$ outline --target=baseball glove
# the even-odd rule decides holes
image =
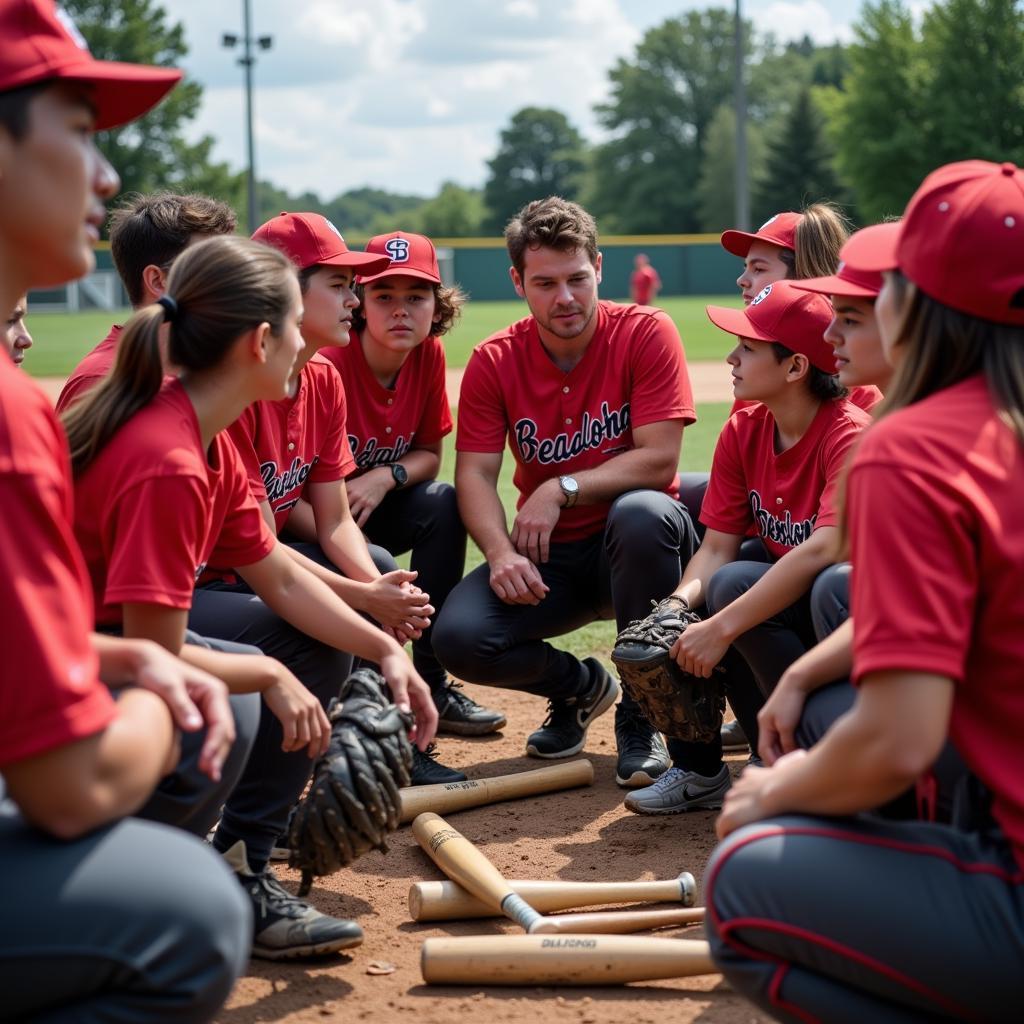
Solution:
[[[611,656],[626,690],[641,706],[654,727],[668,736],[688,741],[706,742],[712,739],[721,727],[725,703],[724,683],[719,669],[708,680],[683,671],[668,653],[675,641],[691,624],[700,620],[680,598],[670,597],[654,604],[653,610],[645,619],[633,621],[619,633]]]
[[[332,873],[372,849],[387,850],[386,835],[399,825],[400,787],[409,785],[413,751],[407,735],[412,719],[390,702],[383,677],[371,669],[359,669],[345,682],[340,698],[333,699],[327,711],[332,727],[328,750],[316,763],[310,788],[296,809],[289,828],[290,866],[302,869],[299,896],[307,894],[314,877]]]

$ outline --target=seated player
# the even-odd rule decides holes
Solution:
[[[552,196],[527,205],[505,229],[513,284],[532,314],[476,346],[462,382],[457,440],[456,488],[463,521],[487,559],[453,590],[433,631],[434,648],[442,664],[463,680],[527,691],[549,701],[549,717],[526,741],[527,754],[542,758],[568,757],[582,749],[590,723],[615,703],[619,684],[595,657],[582,660],[546,642],[594,620],[614,617],[621,627],[647,613],[652,588],[672,589],[697,542],[692,522],[676,496],[682,429],[696,420],[683,348],[674,324],[664,311],[597,300],[602,265],[594,220],[580,206]],[[647,785],[669,765],[663,742],[631,700],[624,699],[616,712],[617,780],[623,786]],[[516,462],[517,512],[509,530],[497,485],[506,440]]]
[[[252,645],[284,663],[316,697],[310,713],[284,719],[291,725],[286,734],[279,716],[262,714],[253,751],[239,782],[229,796],[213,842],[233,866],[256,914],[253,955],[274,959],[335,951],[362,941],[358,924],[324,915],[283,889],[266,866],[270,851],[326,742],[322,710],[348,674],[352,652],[379,664],[398,705],[416,709],[420,745],[430,741],[437,715],[426,687],[395,640],[361,618],[316,577],[285,552],[267,526],[252,495],[241,459],[224,431],[254,399],[282,397],[303,343],[298,327],[303,305],[293,268],[281,253],[248,240],[224,237],[191,245],[175,262],[167,279],[169,294],[133,317],[120,340],[113,372],[64,415],[76,478],[76,530],[91,576],[101,625],[123,628],[125,636],[150,638],[173,652],[181,651],[187,623],[201,635]],[[192,590],[207,564],[235,569],[257,595]],[[181,370],[177,378],[165,378],[160,344],[166,320],[168,359]],[[309,703],[302,686],[292,699]]]
[[[0,335],[0,346],[7,352],[15,366],[20,366],[24,360],[26,350],[32,346],[33,339],[25,321],[28,306],[27,295],[22,295],[16,302],[10,314],[6,320],[6,328]]]
[[[730,356],[736,397],[751,402],[730,417],[718,440],[701,515],[706,531],[699,550],[689,562],[672,594],[694,609],[705,605],[708,618],[687,628],[670,652],[683,670],[707,678],[731,648],[740,655],[750,674],[728,665],[728,696],[747,736],[756,737],[756,713],[786,667],[815,642],[807,598],[817,575],[833,561],[837,518],[836,494],[845,456],[859,431],[870,421],[868,415],[848,401],[834,374],[834,353],[822,337],[833,313],[827,301],[782,281],[769,285],[742,311],[708,306],[711,321],[738,339]],[[650,787],[630,794],[625,805],[638,813],[663,814],[720,806],[731,780],[723,761],[720,737],[708,744],[669,739],[674,768]],[[738,560],[745,535],[753,528],[764,545],[769,561]]]
[[[252,238],[284,252],[298,269],[305,310],[301,328],[304,344],[283,400],[254,403],[228,430],[248,469],[252,489],[271,528],[278,534],[294,520],[306,543],[288,544],[288,549],[349,605],[369,615],[402,640],[420,641],[434,611],[430,594],[413,583],[419,573],[397,569],[389,548],[376,546],[372,555],[349,504],[344,477],[357,467],[349,443],[347,391],[342,377],[321,352],[339,351],[338,346],[348,347],[352,319],[360,303],[353,290],[357,271],[384,272],[391,261],[387,253],[351,252],[335,227],[322,215],[310,213],[281,213],[257,229]],[[432,755],[415,750],[412,783],[425,784],[465,781],[466,776],[441,764]],[[432,681],[435,704],[442,705]],[[362,379],[354,392],[362,394]],[[377,563],[389,570],[383,576]]]
[[[0,950],[4,1018],[22,1020],[197,1022],[213,1020],[245,965],[250,924],[248,907],[219,859],[191,835],[131,818],[178,756],[177,728],[189,735],[205,727],[204,769],[216,777],[230,748],[233,727],[223,684],[152,645],[91,636],[92,604],[88,578],[72,533],[67,442],[44,394],[0,355],[0,498],[5,523],[0,533],[0,599],[7,642],[0,682],[0,873],[5,880]],[[0,0],[0,307],[5,321],[30,288],[53,287],[88,273],[105,202],[118,188],[117,174],[95,148],[92,131],[131,121],[151,107],[181,78],[177,70],[95,62],[46,0],[29,3]]]
[[[844,252],[844,262],[860,270],[884,273],[875,313],[894,376],[877,420],[856,451],[847,484],[847,520],[853,565],[852,612],[856,625],[853,677],[858,692],[853,706],[811,751],[794,751],[768,768],[747,770],[729,795],[717,827],[723,841],[709,864],[705,886],[712,954],[732,986],[779,1020],[1018,1020],[1024,932],[1024,763],[1021,671],[1024,469],[1024,273],[1019,258],[1024,227],[1024,173],[1012,165],[967,161],[937,169],[914,194],[901,222],[860,238]],[[948,735],[988,792],[971,829],[921,822],[890,822],[864,813],[906,789],[933,764]]]
[[[390,267],[374,272],[364,269],[357,280],[361,304],[353,310],[352,342],[347,345],[324,349],[324,356],[337,366],[352,398],[348,408],[347,431],[355,466],[345,482],[354,520],[370,540],[396,555],[411,550],[411,568],[418,573],[417,583],[428,592],[437,616],[464,571],[466,538],[453,487],[436,479],[441,466],[442,440],[453,427],[447,395],[443,338],[460,314],[465,298],[459,288],[443,286],[433,244],[423,235],[395,232],[370,239],[365,251],[391,258]],[[439,712],[439,731],[462,735],[484,735],[502,728],[505,716],[480,706],[451,681],[433,651],[431,626],[413,641],[413,663],[430,686]]]

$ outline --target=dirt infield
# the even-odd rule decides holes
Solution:
[[[724,361],[708,362],[702,361],[688,364],[695,398],[699,402],[731,402],[733,398],[729,367]],[[450,403],[454,406],[458,404],[459,389],[463,373],[462,369],[448,369],[447,374],[447,390]],[[42,377],[37,380],[54,402],[64,384],[64,378],[56,377]]]
[[[410,882],[443,877],[417,846],[408,826],[394,834],[389,854],[374,853],[313,886],[312,900],[324,911],[357,919],[366,932],[366,943],[349,954],[314,963],[276,965],[254,960],[218,1019],[223,1024],[254,1024],[258,1022],[405,1021],[433,1024],[534,1024],[539,1019],[577,1024],[687,1024],[695,1021],[746,1024],[767,1020],[716,975],[607,988],[521,988],[427,987],[418,971],[421,941],[430,936],[517,934],[520,929],[500,919],[416,925],[409,919],[406,902]],[[713,844],[714,811],[656,818],[635,816],[622,806],[623,792],[614,783],[615,751],[611,713],[593,726],[584,753],[596,766],[594,786],[451,814],[452,824],[480,846],[506,876],[590,881],[671,877],[687,869],[700,881]],[[476,778],[532,769],[545,763],[522,756],[525,735],[539,724],[546,709],[540,698],[470,687],[473,697],[508,714],[509,724],[501,735],[471,740],[442,738],[442,760]],[[700,937],[700,928],[664,930],[663,937]],[[370,973],[371,961],[395,966],[392,974]],[[278,875],[293,889],[299,875],[285,868]],[[744,758],[733,757],[731,766],[738,771]]]

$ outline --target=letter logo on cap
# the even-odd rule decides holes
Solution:
[[[770,284],[765,286],[751,302],[751,306],[756,306],[765,300],[771,293],[772,289],[772,285]]]
[[[323,219],[326,225],[343,241],[345,241],[340,231],[330,220],[325,217]]]
[[[408,240],[400,238],[392,238],[387,241],[384,247],[391,260],[396,263],[403,263],[408,261],[410,248]]]

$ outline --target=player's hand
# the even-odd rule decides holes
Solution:
[[[306,748],[309,758],[314,759],[326,752],[329,743],[331,728],[330,723],[318,699],[283,665],[278,662],[275,666],[276,681],[262,691],[262,696],[268,708],[281,723],[283,734],[282,750],[289,752]]]
[[[435,736],[438,724],[438,713],[429,687],[415,669],[405,652],[396,646],[394,651],[380,658],[380,670],[387,682],[395,705],[403,710],[412,712],[415,721],[410,733],[410,738],[420,750],[424,751]]]
[[[540,485],[530,496],[519,510],[515,518],[510,534],[511,541],[516,550],[535,564],[542,564],[548,561],[550,548],[550,537],[559,520],[562,507],[562,493],[556,481],[549,480]]]
[[[386,495],[394,486],[394,480],[389,467],[376,467],[356,477],[346,480],[345,485],[351,514],[357,525],[362,528],[370,516]]]
[[[789,763],[807,755],[805,750],[796,750],[781,758],[771,769],[751,765],[745,768],[739,777],[732,785],[725,798],[722,811],[716,823],[716,832],[719,839],[723,839],[738,828],[776,814],[779,810],[771,810],[766,805],[766,788]]]
[[[806,700],[806,693],[800,683],[799,678],[792,670],[787,670],[758,714],[759,739],[758,744],[758,753],[766,765],[771,766],[785,754],[797,749],[795,734]]]
[[[702,622],[694,622],[680,635],[670,649],[670,655],[683,670],[701,678],[709,678],[729,648],[730,642],[728,638],[722,635],[718,620],[713,616]]]
[[[435,609],[429,602],[429,595],[412,584],[418,574],[413,571],[396,569],[364,585],[364,596],[361,607],[365,611],[386,629],[400,631],[409,639],[418,637],[429,625]]]
[[[536,605],[545,597],[549,589],[543,580],[535,564],[529,559],[515,552],[510,552],[497,558],[490,563],[490,584],[495,594],[506,603]]]
[[[206,726],[206,733],[199,759],[199,769],[214,781],[219,781],[224,761],[235,739],[235,723],[228,699],[228,690],[223,682],[210,674],[179,659],[155,643],[145,642],[139,645],[133,683],[158,695],[165,701],[177,726],[185,732],[194,732]]]

